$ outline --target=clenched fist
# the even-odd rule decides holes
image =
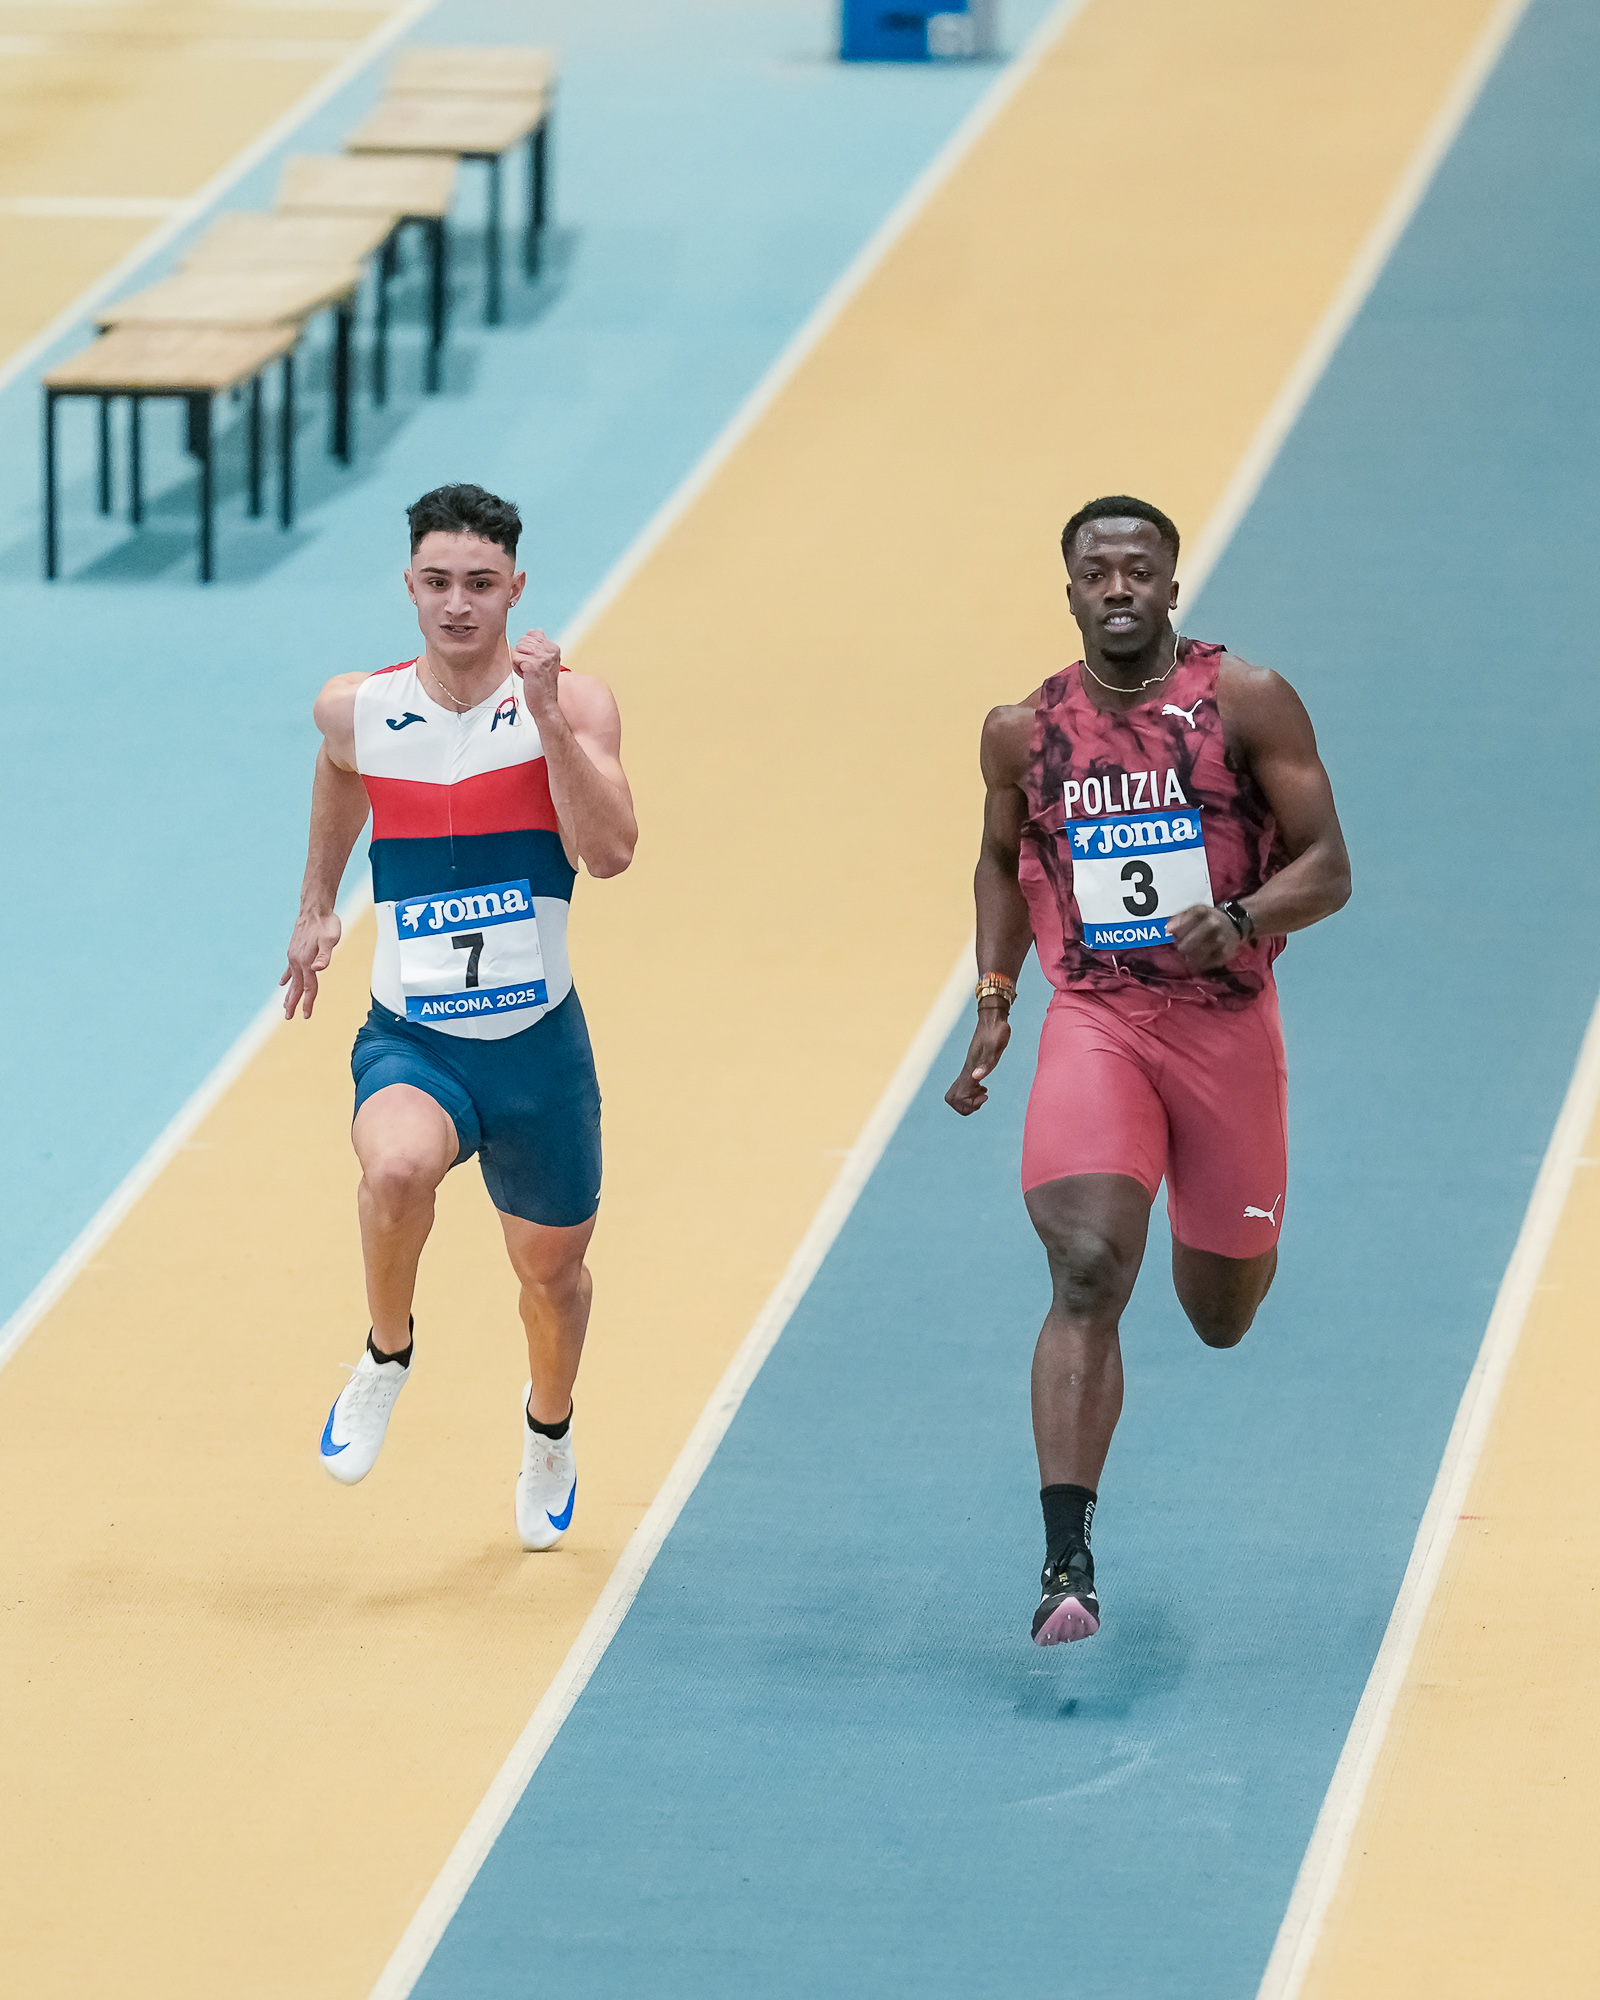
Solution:
[[[561,666],[560,647],[541,630],[536,628],[525,634],[512,651],[512,667],[521,679],[527,708],[537,721],[541,715],[550,713],[557,706],[557,684]]]

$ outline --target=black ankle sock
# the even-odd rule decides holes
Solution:
[[[396,1354],[388,1354],[375,1348],[370,1328],[367,1344],[368,1351],[379,1365],[395,1362],[408,1369],[414,1353],[414,1317],[408,1315],[408,1333],[412,1335],[405,1350]]]
[[[1091,1524],[1097,1497],[1094,1490],[1071,1484],[1056,1484],[1042,1488],[1040,1497],[1044,1516],[1048,1558],[1053,1561],[1073,1542],[1089,1545]]]
[[[530,1431],[555,1441],[565,1438],[568,1433],[572,1419],[572,1408],[569,1404],[568,1416],[556,1425],[547,1425],[535,1420],[525,1407],[526,1420]]]

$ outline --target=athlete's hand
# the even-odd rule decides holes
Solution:
[[[543,713],[547,715],[558,702],[557,687],[561,664],[560,647],[540,629],[533,629],[521,638],[512,652],[512,667],[521,679],[527,706],[536,719]]]
[[[967,1116],[979,1109],[987,1100],[988,1093],[982,1082],[996,1067],[1010,1039],[1009,1019],[1005,1010],[992,1005],[980,1008],[978,1020],[961,1073],[945,1094],[945,1102],[960,1115]]]
[[[1230,919],[1218,909],[1208,905],[1195,905],[1180,911],[1168,921],[1169,935],[1193,971],[1202,972],[1218,969],[1227,964],[1241,947],[1243,940]]]
[[[279,984],[289,989],[284,1001],[285,1019],[292,1019],[298,1007],[303,1007],[304,1018],[311,1018],[318,990],[318,974],[328,967],[342,930],[339,918],[331,911],[318,913],[301,911],[293,930],[288,950],[288,964]]]

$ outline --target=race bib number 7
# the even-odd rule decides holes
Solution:
[[[537,923],[528,881],[490,884],[469,890],[400,900],[395,903],[401,982],[406,998],[406,1019],[423,1025],[481,1014],[502,1014],[546,1004],[547,988]]]
[[[1166,920],[1187,906],[1212,903],[1213,897],[1199,814],[1192,809],[1064,823],[1073,863],[1073,886],[1088,948],[1123,952],[1170,944]]]

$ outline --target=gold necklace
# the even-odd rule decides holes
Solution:
[[[1160,674],[1130,687],[1105,681],[1088,666],[1086,658],[1080,665],[1097,683],[1109,691],[1121,693],[1140,692],[1160,684],[1170,678],[1178,663],[1178,649],[1181,644],[1181,633],[1175,633],[1173,657],[1167,668]]]
[[[464,714],[481,705],[498,692],[499,683],[485,696],[475,703],[464,702],[449,689],[431,667],[426,666],[425,656],[419,656],[418,664],[419,668],[424,668],[436,686],[454,706],[457,714]]]

